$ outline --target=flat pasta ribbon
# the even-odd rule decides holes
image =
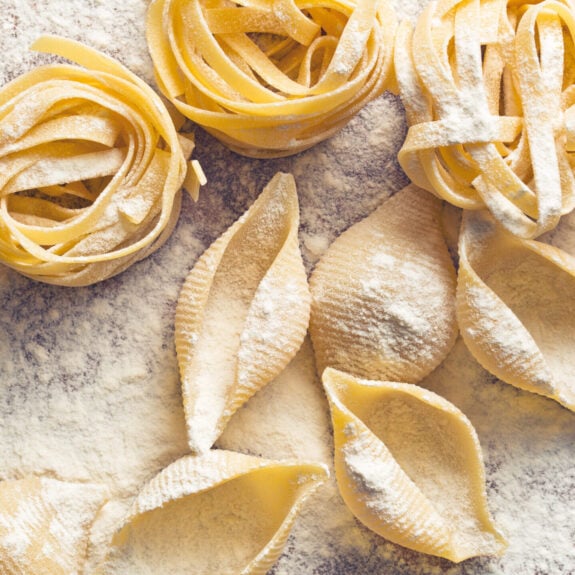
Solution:
[[[142,488],[111,540],[108,555],[94,575],[119,575],[128,572],[147,572],[151,565],[162,565],[165,572],[174,575],[211,575],[218,573],[249,575],[265,575],[280,555],[298,515],[308,499],[328,479],[328,471],[324,465],[294,460],[275,461],[223,450],[211,450],[199,456],[190,455],[177,460],[161,472]]]
[[[572,335],[575,331],[575,258],[560,249],[538,241],[518,238],[502,229],[485,210],[465,214],[460,240],[460,262],[457,293],[457,315],[462,336],[468,348],[482,366],[503,381],[519,388],[552,398],[570,410],[575,410],[575,359],[572,348]]]
[[[395,543],[417,551],[443,557],[456,563],[477,555],[500,555],[507,543],[494,524],[487,506],[484,465],[477,434],[468,419],[448,401],[432,392],[412,384],[359,379],[340,371],[328,369],[323,373],[323,383],[329,400],[334,431],[336,480],[345,503],[361,522],[378,534]]]
[[[357,2],[346,0],[238,0],[234,2],[195,0],[154,0],[148,9],[147,40],[161,91],[172,101],[182,114],[196,122],[236,152],[253,157],[278,157],[297,153],[331,136],[340,129],[367,103],[393,84],[392,55],[396,18],[386,0],[368,0]]]
[[[198,180],[186,160],[193,150],[193,141],[178,135],[171,116],[156,93],[141,80],[116,61],[77,42],[57,37],[41,37],[31,48],[63,56],[84,66],[50,65],[36,68],[0,89],[0,261],[26,275],[44,282],[70,286],[87,285],[115,275],[160,247],[170,234],[178,217],[181,200],[180,191],[185,181],[196,193]]]
[[[575,93],[575,15],[572,4],[566,0],[546,0],[542,2],[509,2],[505,0],[443,0],[429,3],[413,28],[408,22],[401,25],[396,39],[395,66],[401,96],[406,109],[409,131],[398,156],[401,165],[412,181],[461,208],[476,209],[487,207],[501,224],[520,237],[533,238],[555,227],[561,215],[570,212],[575,205],[575,179],[573,172]]]
[[[411,184],[388,199],[368,217],[352,226],[336,239],[316,266],[309,281],[312,298],[310,333],[320,374],[326,367],[333,367],[360,377],[404,381],[414,383],[420,380],[441,363],[455,342],[457,331],[455,312],[456,273],[443,236],[440,219],[441,201]]]

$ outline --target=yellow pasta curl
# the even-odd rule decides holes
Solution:
[[[400,92],[407,113],[409,132],[399,155],[400,164],[414,182],[461,208],[474,209],[488,208],[501,224],[519,237],[533,238],[555,227],[561,215],[572,210],[575,205],[575,178],[573,172],[575,93],[573,67],[575,60],[575,14],[569,0],[547,0],[540,2],[497,0],[441,0],[429,4],[413,27],[407,23],[401,24],[396,40],[395,65]]]
[[[396,18],[386,0],[238,0],[153,0],[148,10],[147,39],[160,88],[182,114],[200,125],[236,152],[251,157],[277,157],[295,154],[331,136],[340,129],[367,103],[393,84],[392,55]]]
[[[171,116],[157,95],[141,80],[113,59],[74,41],[49,36],[38,39],[33,49],[61,55],[83,66],[60,64],[37,67],[0,89],[0,261],[32,278],[49,283],[74,286],[95,283],[118,273],[158,248],[169,235],[179,214],[181,188],[187,175],[187,156],[192,152],[193,142],[178,135]]]

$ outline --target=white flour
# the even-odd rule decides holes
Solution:
[[[35,283],[5,268],[0,269],[0,478],[19,478],[33,474],[107,485],[116,497],[132,496],[145,480],[188,451],[173,340],[175,304],[181,284],[199,254],[243,212],[278,170],[294,173],[300,199],[302,248],[309,271],[328,245],[341,232],[407,183],[394,158],[405,135],[402,106],[388,93],[364,109],[338,136],[294,157],[270,161],[246,159],[231,153],[201,131],[197,134],[197,155],[209,180],[197,205],[185,197],[181,218],[172,237],[160,251],[115,278],[89,288],[67,289]],[[358,524],[340,500],[333,480],[309,501],[273,574],[278,575],[575,575],[575,507],[572,500],[575,481],[575,416],[551,401],[520,391],[495,380],[476,364],[460,341],[448,358],[423,384],[455,403],[475,425],[485,454],[489,507],[511,544],[502,559],[476,558],[457,565],[406,550],[383,540]],[[0,0],[0,85],[49,57],[28,53],[27,46],[42,32],[65,34],[111,54],[150,83],[153,77],[143,35],[146,0]],[[308,345],[285,375],[259,393],[234,417],[220,442],[221,446],[273,457],[295,456],[330,461],[331,439],[326,401],[314,373]],[[395,2],[399,15],[414,18],[424,1]],[[160,565],[151,565],[154,574],[161,575]]]

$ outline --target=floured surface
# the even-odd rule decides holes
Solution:
[[[188,451],[173,338],[175,305],[182,282],[202,251],[244,212],[278,170],[294,173],[301,207],[301,245],[309,271],[332,240],[342,231],[372,211],[383,199],[408,183],[394,159],[405,135],[403,112],[396,98],[386,95],[372,103],[337,136],[298,156],[279,160],[250,160],[233,154],[200,131],[197,135],[197,155],[209,180],[195,206],[186,196],[178,226],[169,241],[155,254],[116,277],[90,288],[68,289],[36,283],[2,267],[0,281],[0,478],[20,478],[35,473],[63,480],[106,484],[118,497],[129,497],[150,477]],[[553,402],[504,385],[481,369],[459,341],[443,365],[422,383],[458,406],[476,427],[486,460],[489,507],[511,545],[502,559],[475,558],[458,565],[411,552],[384,541],[360,526],[342,504],[332,482],[309,501],[277,566],[274,575],[406,575],[575,574],[575,507],[572,494],[575,483],[575,416]],[[26,52],[29,44],[42,32],[66,34],[116,57],[148,82],[153,79],[144,39],[145,0],[110,0],[106,3],[75,0],[0,0],[1,84],[47,58]],[[222,440],[228,447],[271,457],[322,458],[331,449],[327,405],[315,380],[307,346],[290,373],[259,393],[236,415]],[[421,1],[396,2],[400,16],[417,14]],[[574,245],[575,237],[567,227],[554,235],[564,245]],[[297,415],[297,425],[289,426],[287,417],[274,416],[283,404],[282,414]]]

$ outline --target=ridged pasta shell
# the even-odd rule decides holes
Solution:
[[[190,447],[195,453],[210,449],[231,416],[249,397],[279,374],[294,356],[304,340],[309,322],[310,294],[298,239],[299,211],[295,183],[291,175],[278,173],[247,212],[204,252],[188,276],[181,291],[176,312],[176,347],[181,376]]]
[[[89,529],[98,510],[106,498],[105,486],[64,482],[53,478],[27,477],[28,478],[0,482],[0,574],[5,575],[77,575],[82,569],[88,541]]]
[[[560,249],[534,240],[525,240],[515,237],[497,225],[486,211],[468,213],[464,216],[460,244],[460,264],[457,295],[457,313],[462,336],[468,348],[482,366],[503,381],[523,389],[552,398],[571,410],[575,410],[575,358],[570,343],[575,332],[575,259]]]
[[[443,237],[440,219],[441,201],[412,184],[391,197],[369,216],[346,231],[333,243],[317,265],[311,277],[312,305],[310,331],[320,373],[328,366],[365,378],[416,382],[433,370],[449,352],[456,339],[455,298],[456,274]]]
[[[113,537],[110,555],[98,573],[129,575],[158,574],[154,567],[162,565],[162,571],[171,575],[265,575],[280,554],[295,520],[305,500],[328,478],[325,466],[294,461],[273,461],[222,450],[211,450],[199,456],[191,455],[178,460],[161,472],[142,489],[122,525]]]
[[[483,460],[476,433],[467,418],[449,402],[432,392],[411,384],[362,380],[332,369],[327,369],[323,375],[323,383],[329,399],[333,423],[335,447],[335,472],[341,494],[348,507],[362,523],[387,539],[413,550],[446,558],[458,562],[473,556],[502,553],[506,543],[494,526],[487,507]]]

